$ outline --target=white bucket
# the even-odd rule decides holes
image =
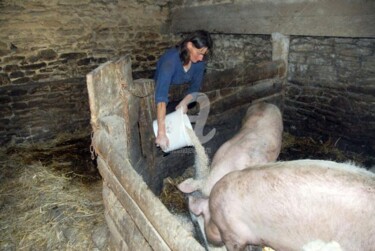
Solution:
[[[191,146],[193,145],[189,136],[186,131],[186,127],[192,129],[190,121],[187,115],[183,113],[183,109],[179,109],[167,115],[165,119],[166,130],[166,134],[169,140],[169,147],[162,151],[168,152],[187,146]],[[153,120],[153,127],[155,136],[157,136],[158,127],[157,120]]]

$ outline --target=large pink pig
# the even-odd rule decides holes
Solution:
[[[196,160],[196,179],[188,179],[181,183],[178,187],[183,193],[188,193],[199,192],[189,195],[189,206],[190,210],[196,206],[196,201],[205,201],[208,208],[208,197],[213,186],[219,180],[225,175],[235,170],[240,170],[251,165],[266,163],[271,162],[276,160],[280,152],[281,147],[283,126],[281,113],[278,107],[272,104],[262,102],[251,105],[248,109],[242,123],[242,127],[236,135],[221,146],[215,154],[209,171],[207,164],[208,160],[201,145],[195,145],[197,153]],[[197,221],[202,233],[204,232],[203,220],[192,215],[193,221]],[[194,138],[195,134],[190,136]],[[207,240],[203,235],[205,242]]]
[[[268,246],[278,251],[291,251],[312,250],[306,248],[315,243],[333,243],[344,251],[375,251],[375,174],[347,163],[337,163],[332,161],[314,160],[296,160],[292,161],[278,162],[255,166],[239,171],[231,172],[216,183],[211,192],[209,200],[195,198],[194,205],[190,207],[194,214],[204,216],[206,233],[209,241],[218,245],[224,244],[228,250],[243,250],[247,244]]]
[[[240,170],[250,165],[260,164],[275,161],[279,155],[281,147],[283,126],[281,113],[278,107],[272,104],[262,102],[251,105],[248,109],[243,121],[241,129],[236,135],[221,146],[215,154],[211,164],[211,168],[209,171],[205,170],[197,170],[197,173],[208,173],[207,177],[198,177],[201,179],[187,179],[179,185],[179,189],[185,193],[190,193],[199,190],[204,196],[208,196],[215,183],[228,173],[235,170]],[[196,168],[207,168],[198,165]]]

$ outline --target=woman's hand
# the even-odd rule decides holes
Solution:
[[[169,146],[169,140],[166,134],[160,133],[158,133],[158,137],[157,135],[155,142],[157,147],[160,147],[164,152]]]
[[[161,102],[157,104],[157,121],[158,125],[157,136],[155,140],[156,146],[161,148],[163,151],[167,149],[169,146],[169,140],[166,134],[165,118],[166,116],[166,104],[165,102]]]

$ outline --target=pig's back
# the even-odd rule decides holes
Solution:
[[[251,235],[265,240],[274,247],[284,248],[294,246],[298,251],[307,242],[316,240],[337,241],[346,250],[375,250],[368,247],[375,247],[375,178],[374,174],[348,164],[341,164],[329,161],[313,160],[300,160],[294,161],[272,163],[247,169],[229,174],[217,183],[212,192],[212,205],[222,202],[223,208],[217,212],[224,214],[238,215],[238,223],[246,222],[248,226],[257,226],[257,228],[248,230]],[[231,224],[228,220],[227,227]]]

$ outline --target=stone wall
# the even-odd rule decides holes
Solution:
[[[59,133],[72,133],[86,131],[89,135],[90,131],[89,122],[90,115],[88,106],[87,91],[84,85],[84,80],[80,79],[67,79],[38,83],[32,83],[16,85],[8,85],[0,87],[0,126],[2,129],[0,132],[0,145],[15,144],[25,142],[32,143],[56,137]]]
[[[0,125],[4,129],[0,132],[1,144],[43,139],[43,135],[50,137],[56,132],[70,132],[75,129],[88,128],[88,105],[84,76],[101,63],[131,53],[133,74],[137,77],[149,76],[155,68],[156,61],[164,50],[178,41],[179,36],[168,33],[168,17],[170,9],[191,6],[242,2],[230,0],[198,0],[194,1],[144,0],[109,1],[87,0],[78,1],[66,0],[42,1],[44,0],[26,1],[2,0],[0,4],[0,93],[2,118]],[[305,37],[291,36],[289,66],[289,81],[286,90],[285,122],[286,128],[295,134],[310,134],[316,137],[331,138],[344,147],[359,146],[359,150],[369,150],[374,144],[374,38],[351,38]],[[272,44],[270,35],[223,34],[213,33],[214,53],[206,68],[208,73],[222,72],[231,68],[243,67],[244,71],[250,66],[272,59]],[[227,87],[231,87],[232,82],[229,75]],[[39,115],[48,109],[47,116]],[[73,88],[76,93],[70,93]]]
[[[353,38],[307,37],[291,36],[290,41],[288,80],[285,90],[284,122],[286,130],[295,135],[302,136],[310,136],[316,139],[329,142],[344,150],[362,152],[367,155],[374,155],[375,151],[375,51],[375,39],[369,38]],[[243,70],[248,70],[248,67],[261,62],[270,61],[272,56],[272,46],[270,36],[225,34],[213,34],[215,44],[214,55],[208,65],[208,72],[217,72],[243,65]],[[234,82],[227,77],[229,86]]]
[[[134,71],[140,71],[147,70],[154,65],[157,59],[165,47],[174,43],[169,35],[162,35],[161,31],[168,15],[167,1],[138,1],[134,0],[120,1],[115,0],[109,1],[83,0],[79,1],[65,0],[45,1],[41,0],[33,1],[17,1],[5,0],[0,3],[1,24],[0,41],[0,65],[1,85],[25,83],[31,81],[64,79],[74,77],[82,77],[99,64],[108,60],[128,53],[132,53],[132,58]]]
[[[291,36],[289,57],[288,82],[285,88],[285,109],[284,113],[285,129],[296,135],[312,136],[316,139],[326,141],[346,150],[360,152],[371,156],[375,156],[375,41],[374,36],[350,37],[334,37],[331,32],[324,36],[306,36],[311,31],[307,30],[305,36]],[[250,65],[254,62],[269,61],[273,46],[267,40],[268,36],[223,34],[215,34],[217,47],[215,49],[215,56],[209,66],[209,70],[219,70],[238,66],[239,64]],[[172,12],[182,9],[182,13],[194,10],[190,7],[206,7],[209,14],[217,15],[218,18],[225,18],[226,13],[211,13],[210,5],[240,4],[249,3],[279,3],[283,1],[261,0],[181,0],[173,2]],[[296,18],[302,15],[316,3],[327,3],[326,1],[296,0],[287,3],[300,3],[305,4],[303,10],[290,17]],[[372,17],[370,13],[361,15],[354,11],[351,18],[360,18],[356,21]],[[359,29],[370,31],[374,34],[370,24]],[[348,31],[354,27],[354,23],[349,27],[340,27]],[[187,27],[175,27],[175,30],[183,30]],[[332,27],[318,27],[329,31]],[[338,12],[345,20],[345,13]],[[183,16],[187,21],[190,14]],[[260,38],[260,43],[252,43]],[[347,13],[351,13],[350,9],[346,9]],[[372,4],[367,6],[372,9]],[[262,21],[268,21],[267,17]],[[237,19],[234,23],[239,23]]]
[[[234,68],[241,65],[245,68],[258,64],[262,62],[267,62],[272,60],[272,43],[270,35],[251,35],[229,34],[217,34],[213,33],[212,38],[214,42],[213,53],[212,58],[208,61],[207,68],[207,73],[212,73]]]
[[[375,155],[375,38],[344,38],[322,37],[308,37],[290,36],[290,43],[288,65],[288,80],[285,90],[284,121],[286,130],[295,135],[304,136],[310,136],[318,140],[329,141],[344,150],[362,152],[367,155]],[[244,69],[256,63],[270,61],[272,56],[272,45],[269,36],[221,34],[214,34],[215,42],[214,56],[208,66],[210,71],[218,71],[243,65]]]
[[[309,135],[325,141],[329,139],[338,146],[345,149],[358,151],[374,156],[375,150],[375,39],[337,38],[302,37],[292,37],[290,43],[288,82],[286,89],[286,98],[284,119],[288,129],[294,134],[303,135]]]
[[[132,57],[134,73],[139,77],[150,74],[150,69],[154,68],[158,58],[165,48],[174,44],[178,39],[174,36],[164,32],[164,26],[167,21],[169,11],[168,6],[169,0],[128,0],[124,1],[112,0],[108,1],[88,0],[75,1],[71,0],[54,0],[50,1],[42,0],[29,1],[13,0],[2,0],[0,4],[0,92],[2,121],[0,135],[1,143],[11,142],[13,137],[15,142],[39,140],[61,132],[71,132],[73,124],[78,128],[89,128],[89,111],[86,90],[85,75],[102,63],[129,53]],[[56,121],[50,118],[63,118]],[[41,116],[45,110],[46,116]]]

